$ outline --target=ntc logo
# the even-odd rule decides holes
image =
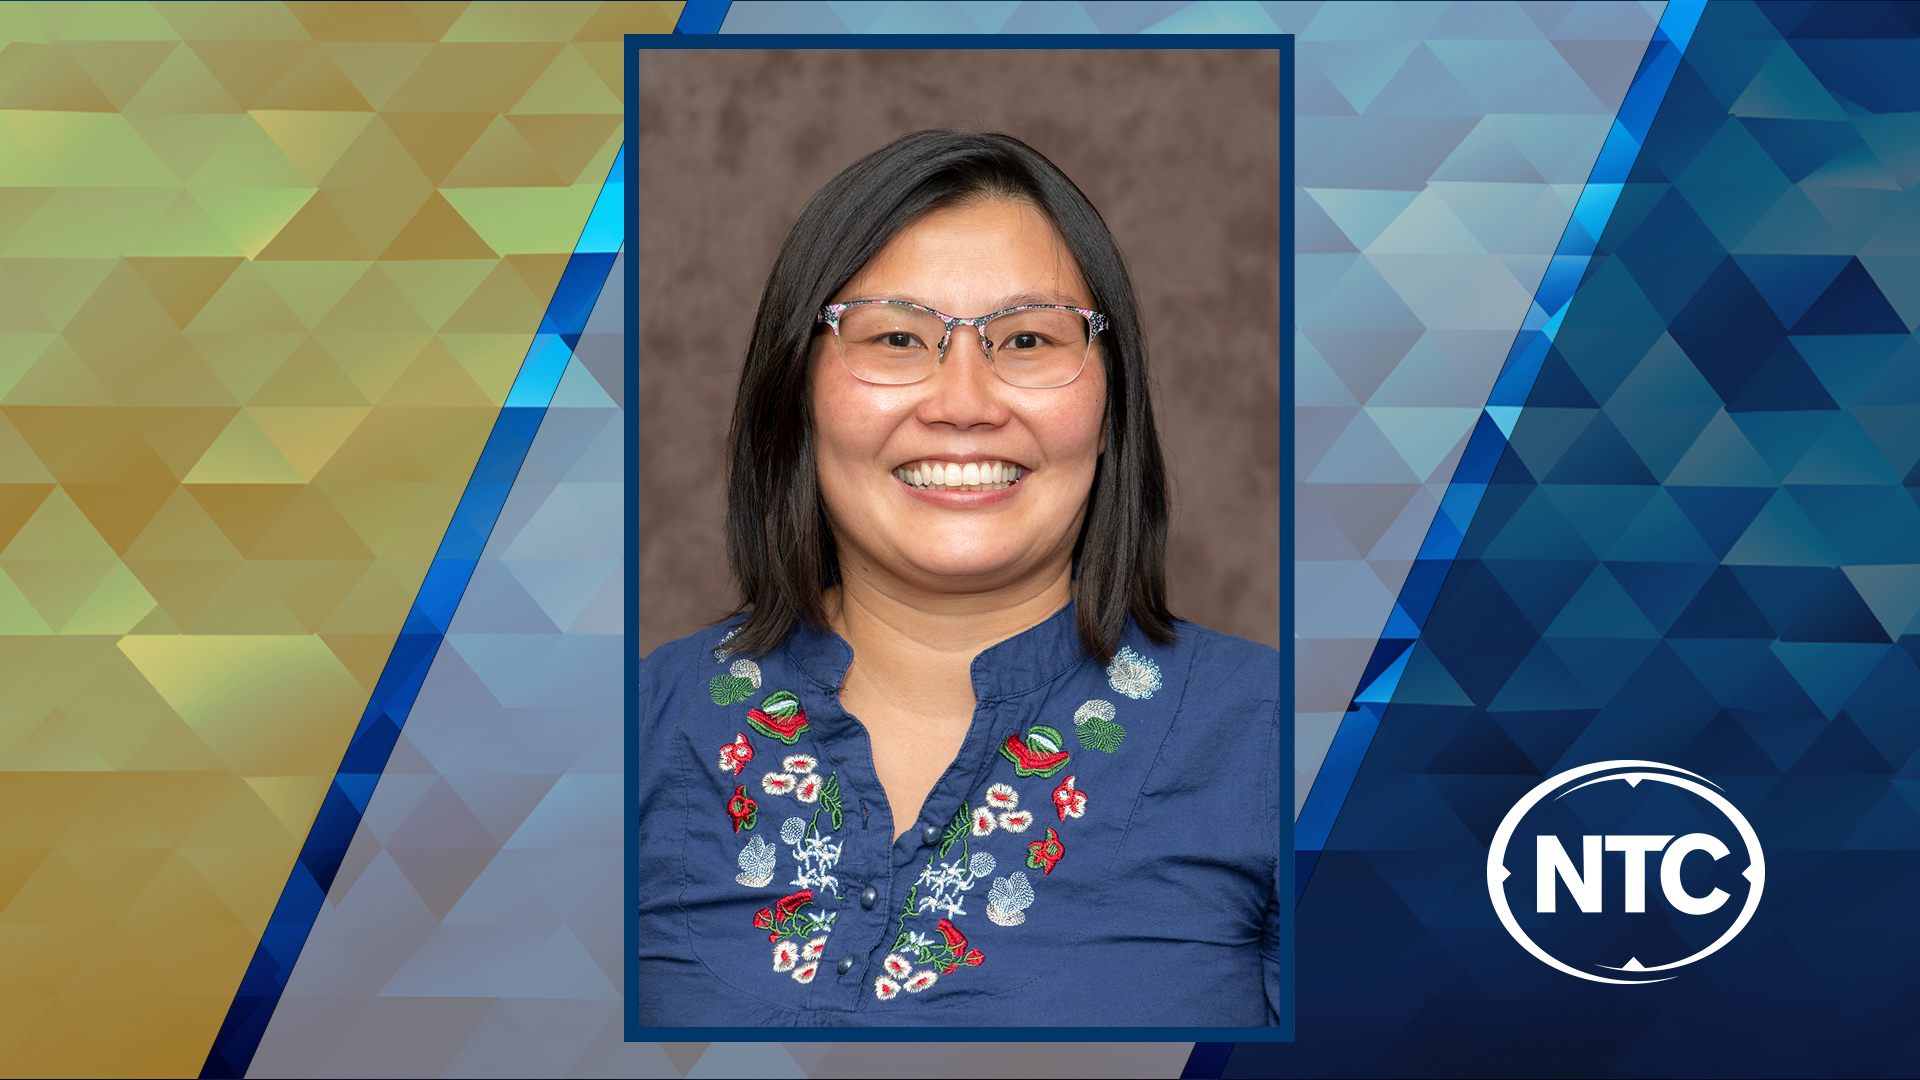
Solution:
[[[1559,971],[1596,982],[1633,985],[1674,978],[1668,972],[1703,959],[1725,946],[1746,926],[1760,902],[1765,876],[1763,851],[1751,825],[1715,785],[1696,774],[1655,762],[1623,760],[1592,764],[1555,775],[1529,791],[1503,818],[1487,857],[1487,883],[1495,911],[1508,932],[1532,955]],[[1649,903],[1655,880],[1660,903]]]

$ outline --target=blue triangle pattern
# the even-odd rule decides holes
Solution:
[[[1453,481],[1476,505],[1469,523],[1436,521],[1395,623],[1341,729],[1299,824],[1299,1042],[1286,1048],[1241,1044],[1220,1075],[1487,1073],[1905,1075],[1920,1067],[1920,1015],[1904,1003],[1920,952],[1910,901],[1920,862],[1920,564],[1911,509],[1920,498],[1913,367],[1915,277],[1893,269],[1920,254],[1911,128],[1888,140],[1895,113],[1919,111],[1920,18],[1911,4],[1731,2],[1707,5],[1689,34],[1666,17],[1587,190],[1611,183],[1609,214],[1576,215],[1564,244],[1585,261],[1577,275],[1547,277],[1487,407],[1518,409],[1476,432],[1467,454],[1498,459]],[[1709,776],[1749,818],[1770,853],[1766,898],[1741,936],[1670,987],[1587,994],[1519,949],[1494,923],[1482,873],[1494,826],[1542,777],[1609,757],[1657,760]],[[1662,62],[1670,75],[1658,93],[1637,93]]]

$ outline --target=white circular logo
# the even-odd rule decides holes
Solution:
[[[1673,979],[1672,971],[1718,952],[1747,926],[1761,899],[1765,875],[1763,851],[1751,824],[1714,784],[1695,773],[1653,761],[1618,760],[1591,764],[1554,775],[1529,791],[1504,817],[1490,847],[1486,867],[1489,894],[1500,921],[1515,941],[1540,961],[1564,973],[1595,982],[1632,985]],[[1507,889],[1533,886],[1518,918]],[[1524,833],[1511,869],[1507,859],[1517,833]],[[1527,847],[1534,851],[1531,879],[1524,872]],[[1657,855],[1657,869],[1650,875],[1649,862]],[[1665,902],[1649,905],[1650,892]],[[1744,867],[1734,849],[1744,848]]]

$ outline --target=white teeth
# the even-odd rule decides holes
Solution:
[[[904,483],[921,488],[968,490],[992,490],[1007,487],[1018,481],[1022,475],[1020,467],[1004,461],[961,463],[921,462],[896,469],[893,475]]]

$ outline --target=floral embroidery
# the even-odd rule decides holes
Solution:
[[[1150,698],[1162,686],[1162,677],[1158,664],[1129,647],[1122,647],[1108,667],[1109,684],[1115,692],[1136,700]]]
[[[895,941],[883,964],[886,973],[873,982],[877,1000],[890,1001],[901,992],[917,993],[935,984],[939,975],[953,972],[961,966],[978,966],[985,961],[981,950],[968,948],[966,937],[950,922],[953,916],[964,915],[964,893],[995,870],[995,859],[987,852],[969,852],[968,847],[976,822],[983,819],[964,803],[957,810],[938,849],[903,902]],[[908,918],[939,913],[940,941],[906,927]],[[989,792],[1003,804],[1017,803],[1017,794],[1003,784],[1004,790]],[[956,842],[962,846],[957,859],[946,862],[945,858]],[[997,820],[989,805],[980,809],[989,823]]]
[[[805,963],[792,972],[792,978],[803,985],[811,982],[819,968],[819,960],[814,960]]]
[[[814,938],[806,943],[801,950],[801,960],[816,960],[822,957],[828,938],[824,935]]]
[[[720,640],[717,647],[713,652],[716,661],[725,662],[732,651],[725,648],[726,643],[734,638],[741,631],[737,627],[728,631]]]
[[[742,872],[736,876],[736,881],[750,888],[762,888],[769,884],[773,876],[777,856],[771,844],[761,837],[755,835],[738,855],[738,863]]]
[[[972,819],[971,832],[974,837],[982,837],[991,833],[996,826],[995,816],[991,808],[983,805],[974,809],[972,813]]]
[[[1023,871],[1008,876],[995,879],[990,888],[986,914],[991,921],[1001,926],[1014,926],[1023,923],[1026,918],[1026,908],[1032,904],[1035,895]]]
[[[838,913],[830,913],[824,916],[811,913],[802,913],[801,909],[813,903],[812,890],[801,890],[778,901],[770,908],[760,909],[753,918],[753,924],[756,928],[769,930],[769,941],[779,944],[791,945],[791,955],[797,964],[803,947],[800,942],[783,940],[805,938],[816,933],[830,931]],[[783,953],[776,947],[776,962]],[[824,933],[819,941],[824,948]],[[783,971],[789,968],[775,968]]]
[[[748,723],[763,734],[792,746],[809,728],[809,722],[796,696],[788,691],[777,691],[764,698],[759,707],[748,711]]]
[[[1067,765],[1071,755],[1063,749],[1063,740],[1058,730],[1044,725],[1035,725],[1024,739],[1010,735],[1000,749],[1002,756],[1014,763],[1016,774],[1023,777],[1037,776],[1050,778]]]
[[[818,765],[817,759],[804,753],[787,755],[782,761],[782,771],[792,774],[799,775],[811,773]]]
[[[747,699],[761,686],[762,676],[758,665],[751,660],[741,659],[732,664],[727,675],[715,676],[710,682],[710,697],[716,705],[727,706]]]
[[[910,892],[910,902],[916,915],[939,913],[948,916],[965,915],[963,894],[973,888],[978,879],[992,873],[996,862],[989,853],[980,852],[953,862],[941,861],[936,865],[931,859],[916,883],[915,892]],[[922,886],[926,888],[925,895],[914,895]]]
[[[1074,713],[1075,734],[1083,748],[1110,753],[1116,751],[1126,736],[1126,729],[1114,721],[1116,710],[1111,702],[1096,699],[1085,702]]]
[[[804,766],[808,771],[797,777],[791,773],[768,773],[761,783],[770,795],[791,794],[803,804],[815,805],[811,818],[790,817],[781,822],[780,833],[781,841],[789,846],[799,872],[791,884],[805,888],[825,888],[838,897],[840,883],[833,872],[842,854],[843,845],[835,841],[832,833],[822,835],[816,826],[822,810],[828,811],[835,832],[844,824],[836,774],[823,777],[811,770],[817,767],[817,760],[807,755],[790,755],[782,764],[789,766]]]
[[[902,989],[909,993],[918,993],[932,986],[938,979],[937,973],[931,969],[920,969],[902,983]]]
[[[1088,798],[1086,793],[1075,789],[1075,777],[1070,775],[1052,792],[1052,799],[1061,821],[1069,817],[1080,818],[1084,816]]]
[[[728,772],[737,777],[746,765],[752,761],[754,752],[743,733],[737,733],[734,742],[722,746],[719,751],[719,761],[718,768],[723,772]]]
[[[775,944],[773,952],[773,969],[777,972],[785,972],[793,970],[798,963],[799,955],[799,945],[789,940],[781,940]]]
[[[1048,827],[1045,839],[1028,844],[1029,854],[1025,864],[1030,868],[1040,869],[1045,876],[1052,870],[1064,856],[1064,845],[1054,828]]]
[[[729,800],[726,808],[733,825],[735,835],[743,828],[752,830],[757,822],[757,803],[745,794],[744,785],[736,787],[735,793]]]
[[[1001,828],[1010,833],[1017,834],[1023,833],[1033,824],[1034,816],[1030,811],[1019,810],[1007,812],[999,817],[998,821]]]
[[[1011,785],[1004,783],[994,783],[987,791],[985,798],[987,805],[997,810],[1010,810],[1018,805],[1018,794]]]

